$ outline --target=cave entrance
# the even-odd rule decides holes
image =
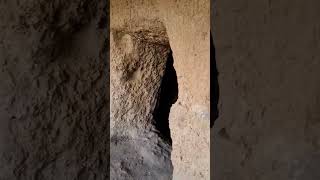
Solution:
[[[155,126],[158,131],[161,138],[162,138],[171,145],[172,145],[172,141],[170,131],[169,122],[169,118],[170,110],[173,104],[177,101],[178,97],[178,84],[176,72],[173,65],[174,63],[173,54],[172,56],[172,52],[171,48],[169,53],[168,53],[165,70],[164,73],[161,83],[159,91],[160,92],[158,96],[156,108],[153,115],[154,115],[155,125]]]

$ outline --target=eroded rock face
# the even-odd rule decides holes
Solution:
[[[170,47],[166,37],[155,37],[147,31],[129,32],[122,30],[112,29],[111,33],[111,134],[111,179],[171,179],[173,170],[171,159],[171,139],[169,133],[169,139],[165,136],[169,129],[168,116],[161,117],[160,114],[166,113],[159,110],[159,103],[162,103],[160,97],[165,88],[161,87],[165,75],[168,58],[170,51]],[[158,128],[162,120],[167,129]],[[170,106],[174,102],[169,102]]]
[[[109,140],[108,73],[108,48],[109,44],[107,26],[107,1],[94,1],[78,0],[61,2],[57,0],[48,2],[43,0],[33,0],[31,1],[0,1],[0,113],[0,179],[10,180],[19,179],[46,179],[50,180],[65,179],[107,179],[109,175],[108,165],[109,161]]]
[[[174,60],[174,67],[179,87],[178,98],[170,109],[169,118],[170,135],[172,140],[172,147],[171,160],[174,168],[172,177],[175,179],[209,179],[210,155],[210,95],[209,91],[210,85],[210,28],[210,15],[209,0],[172,1],[168,0],[142,0],[137,2],[122,0],[112,0],[110,3],[110,16],[111,14],[110,25],[112,29],[124,29],[130,32],[148,31],[152,33],[154,37],[164,37],[163,32],[168,37]],[[175,92],[174,88],[170,91]],[[147,107],[151,106],[148,103]]]

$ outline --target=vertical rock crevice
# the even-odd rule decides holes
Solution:
[[[178,97],[178,84],[176,72],[173,65],[174,61],[172,54],[172,53],[171,49],[168,55],[164,74],[161,82],[159,95],[157,105],[153,113],[155,122],[154,122],[157,130],[159,131],[159,135],[166,141],[171,145],[172,145],[172,141],[170,133],[169,122],[169,117],[171,106],[177,101]]]
[[[211,112],[212,116],[210,122],[210,128],[212,128],[216,120],[218,119],[219,115],[219,111],[218,107],[220,92],[219,90],[218,73],[216,62],[216,58],[215,49],[211,32],[210,33],[210,75],[211,81],[210,86],[211,92],[210,97],[211,101],[210,102]]]

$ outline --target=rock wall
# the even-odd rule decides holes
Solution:
[[[0,179],[6,180],[25,179],[68,180],[72,179],[101,180],[109,178],[109,94],[108,61],[107,63],[109,41],[107,28],[108,20],[108,1],[89,1],[85,0],[63,1],[55,0],[50,2],[43,0],[19,1],[0,0],[0,7],[0,136]]]
[[[172,159],[174,167],[174,179],[210,179],[210,83],[210,0],[174,1],[159,1],[160,16],[164,19],[167,29],[170,45],[173,51],[173,56],[175,60],[174,66],[177,73],[179,88],[179,97],[177,102],[172,107],[170,114],[170,126],[173,143]]]
[[[259,180],[281,179],[314,180],[319,179],[320,175],[317,169],[320,165],[319,156],[319,123],[320,117],[319,104],[320,100],[319,87],[320,78],[319,73],[320,66],[319,55],[319,21],[320,13],[318,9],[319,1],[291,1],[287,0],[269,1],[240,0],[240,1],[223,0],[212,3],[214,9],[212,16],[212,26],[216,51],[216,60],[219,73],[220,99],[220,113],[212,132],[212,149],[213,163],[211,167],[212,178],[218,180],[246,180],[250,179]]]
[[[114,178],[146,177],[164,179],[209,179],[209,17],[209,0],[175,1],[145,0],[133,1],[115,0],[111,2],[111,33],[108,32],[108,1],[76,0],[63,2],[59,0],[48,1],[42,0],[18,1],[0,0],[0,102],[0,179],[107,179],[109,175],[109,117],[113,118],[111,122],[111,154],[116,160],[111,159],[111,172]],[[109,112],[109,94],[108,53],[109,45],[117,55],[112,57],[111,65],[117,69],[112,77],[111,115]],[[116,151],[128,151],[128,156],[123,156]],[[170,136],[161,132],[169,132],[170,125]],[[109,34],[112,38],[110,45]],[[140,167],[146,168],[142,172]]]
[[[176,73],[178,86],[178,99],[172,106],[169,116],[169,123],[172,142],[172,148],[171,159],[173,166],[173,179],[209,179],[210,149],[210,131],[209,127],[210,121],[210,116],[209,109],[210,105],[209,88],[209,74],[210,70],[209,49],[209,40],[210,30],[209,21],[210,9],[209,1],[205,0],[195,1],[169,1],[161,0],[145,1],[147,0],[133,1],[115,0],[111,2],[110,10],[111,12],[111,32],[115,29],[125,29],[130,32],[149,32],[155,37],[167,37],[169,46],[171,48],[174,61],[173,65]],[[142,125],[148,124],[148,118],[142,118]],[[148,102],[143,106],[151,107],[152,103]],[[122,43],[129,47],[135,47],[126,43]],[[111,54],[118,54],[118,52],[112,50]],[[139,107],[137,99],[135,106]],[[144,61],[142,57],[139,61]],[[125,110],[129,110],[128,105]],[[148,143],[152,144],[151,139]],[[122,61],[117,60],[119,64]],[[117,86],[118,89],[123,86]],[[130,48],[122,48],[125,50]],[[128,42],[128,40],[123,41]]]
[[[158,113],[157,107],[161,102],[160,95],[163,91],[162,83],[167,67],[167,61],[170,52],[170,48],[166,37],[153,36],[153,34],[147,31],[128,31],[125,29],[111,29],[111,60],[110,64],[111,82],[110,94],[111,100],[111,135],[111,150],[110,154],[111,158],[111,179],[115,179],[119,180],[124,179],[172,179],[171,146],[171,138],[165,136],[169,129],[168,122],[168,116],[160,117]],[[164,129],[159,128],[159,124],[163,124]]]

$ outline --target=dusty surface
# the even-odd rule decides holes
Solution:
[[[20,1],[0,0],[0,128],[0,180],[29,179],[45,179],[49,180],[66,179],[92,179],[107,179],[109,175],[108,165],[109,161],[109,133],[108,80],[108,51],[107,10],[107,1],[88,1],[84,0],[62,1],[55,0],[50,2],[43,0]]]
[[[261,180],[279,179],[284,180],[317,180],[320,176],[319,168],[320,140],[319,126],[320,114],[319,108],[320,98],[320,77],[319,72],[320,66],[319,55],[319,1],[291,1],[287,0],[269,1],[242,0],[238,1],[225,0],[216,2],[216,10],[213,16],[214,39],[216,47],[216,59],[219,72],[220,98],[220,116],[215,125],[213,132],[212,150],[214,158],[212,169],[214,180],[246,180],[250,179]]]
[[[164,36],[168,38],[169,46],[171,47],[178,84],[178,99],[172,107],[170,111],[169,123],[172,141],[172,148],[171,159],[173,166],[173,179],[209,179],[209,173],[210,153],[209,149],[210,141],[210,132],[209,125],[210,121],[209,104],[209,50],[209,21],[210,14],[209,1],[205,0],[195,1],[138,1],[138,2],[119,0],[111,1],[111,29],[124,29],[131,32],[147,31],[156,36]],[[145,98],[135,98],[138,100],[133,101],[133,107],[140,107],[138,102],[142,99],[145,103]],[[144,125],[148,124],[148,118],[141,116],[140,124]],[[139,118],[128,117],[133,127]],[[124,52],[134,46],[127,43],[122,43],[130,48],[123,48]],[[147,102],[143,107],[153,107],[153,102]],[[138,128],[132,127],[124,130],[130,132]],[[128,111],[130,106],[126,106],[123,111]],[[120,53],[112,50],[111,55]],[[153,140],[149,140],[150,143],[158,137],[152,136]],[[129,38],[125,38],[124,42],[130,42]],[[145,60],[144,55],[139,62]],[[151,75],[158,73],[155,70]],[[150,130],[146,129],[147,133],[151,133]],[[135,93],[140,93],[138,88]],[[131,111],[126,114],[133,114]],[[158,87],[153,87],[152,91]],[[155,162],[158,159],[154,158]]]

